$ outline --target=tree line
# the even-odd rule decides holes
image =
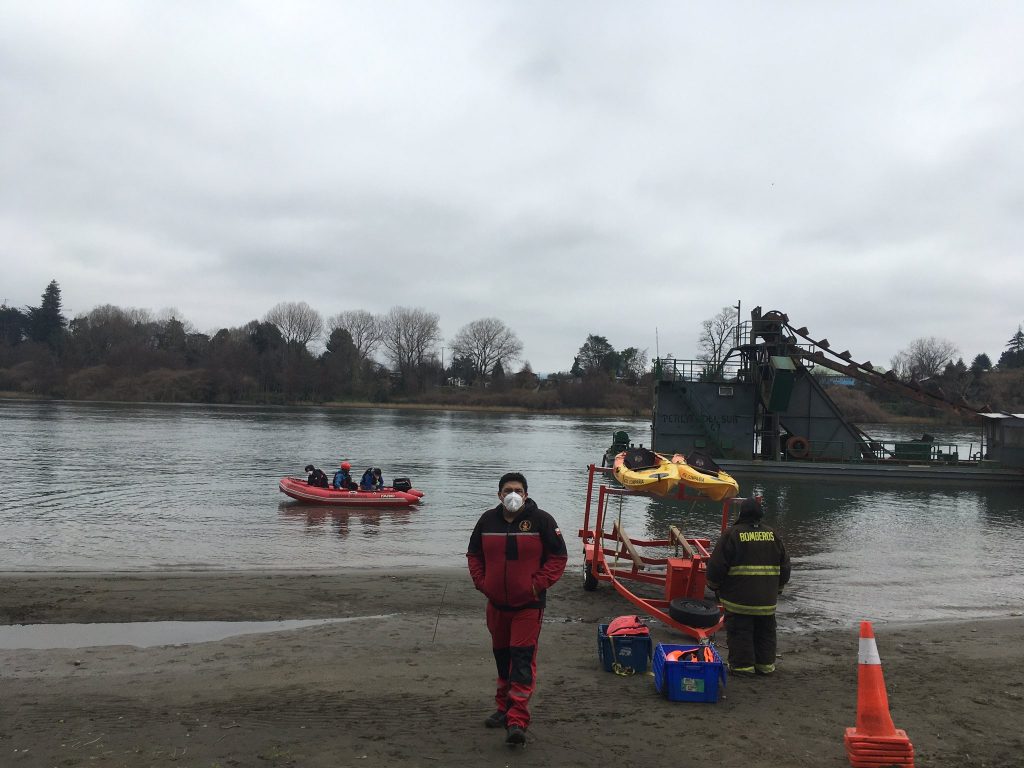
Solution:
[[[550,375],[542,382],[522,355],[524,347],[514,331],[497,318],[484,318],[467,323],[448,341],[449,359],[444,361],[439,316],[420,308],[394,307],[381,316],[359,309],[325,317],[304,302],[280,302],[261,318],[205,335],[172,310],[157,316],[147,310],[103,305],[69,320],[62,313],[60,285],[54,280],[47,285],[38,307],[0,307],[0,390],[41,396],[89,399],[229,403],[272,403],[369,401],[384,403],[398,400],[548,409],[571,408],[611,408],[639,413],[650,401],[640,387],[647,372],[646,351],[631,347],[617,352],[603,336],[589,335],[567,371]]]
[[[147,310],[103,305],[69,320],[63,315],[60,285],[54,279],[44,289],[39,305],[20,309],[0,304],[0,391],[61,398],[215,403],[378,402],[408,401],[446,405],[472,405],[534,409],[603,408],[640,415],[649,412],[649,351],[631,346],[617,351],[606,337],[589,333],[566,371],[550,374],[543,383],[523,357],[523,346],[516,333],[498,318],[482,318],[466,324],[446,343],[452,354],[444,360],[439,316],[420,308],[394,307],[380,316],[360,309],[325,317],[304,302],[280,302],[261,318],[205,335],[172,310],[158,316]],[[916,339],[891,359],[891,373],[899,380],[938,390],[947,398],[1011,412],[1024,412],[1024,326],[1018,325],[995,364],[982,352],[967,365],[953,342],[935,337]],[[712,376],[738,341],[739,323],[736,308],[728,307],[701,323],[698,358]],[[859,383],[861,406],[868,400],[894,414],[920,415],[921,406]]]

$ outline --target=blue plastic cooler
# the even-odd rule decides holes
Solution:
[[[619,635],[611,637],[607,635],[608,624],[598,624],[598,655],[604,669],[609,672],[615,671],[613,666],[618,663],[621,669],[633,673],[642,673],[647,671],[652,649],[652,642],[650,636],[630,635]]]
[[[710,645],[715,661],[670,661],[665,658],[667,654],[676,650],[687,652],[696,651],[699,657],[702,653],[702,647],[694,645],[676,645],[659,643],[655,649],[653,657],[653,667],[656,689],[672,701],[681,701],[714,703],[718,700],[719,684],[724,688],[727,676],[726,669],[715,647]]]

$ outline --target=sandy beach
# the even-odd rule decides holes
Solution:
[[[773,678],[731,679],[717,704],[671,703],[656,693],[651,675],[616,676],[598,666],[595,626],[629,610],[605,585],[596,593],[585,593],[571,573],[552,591],[539,652],[539,679],[528,746],[512,750],[481,721],[492,709],[493,664],[483,620],[483,601],[462,569],[406,569],[398,575],[379,571],[69,574],[9,574],[0,576],[0,624],[351,618],[346,622],[176,646],[0,650],[0,766],[54,766],[455,766],[698,765],[706,757],[717,767],[847,766],[841,735],[855,720],[858,629],[813,633],[780,632],[778,672]],[[1024,707],[1024,618],[1010,616],[973,623],[875,627],[894,722],[913,740],[917,766],[1007,767],[1024,765],[1024,739],[1019,728]],[[681,636],[654,624],[654,642],[680,642]],[[724,632],[716,644],[725,651]]]

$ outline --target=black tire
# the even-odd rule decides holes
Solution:
[[[598,586],[598,580],[593,572],[591,562],[585,561],[583,565],[583,587],[585,591],[595,591]]]
[[[678,598],[671,601],[669,607],[669,616],[679,623],[697,628],[707,628],[715,626],[719,622],[720,614],[717,603],[711,600],[700,600],[689,598]]]

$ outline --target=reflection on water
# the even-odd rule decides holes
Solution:
[[[328,532],[343,537],[350,535],[354,526],[356,535],[371,537],[380,535],[382,524],[399,526],[410,524],[412,515],[416,513],[416,506],[391,508],[375,507],[312,505],[291,501],[279,503],[278,508],[279,512],[284,518],[304,524],[308,533],[317,534]]]
[[[188,568],[316,568],[344,566],[448,565],[462,567],[469,533],[482,510],[496,504],[497,478],[510,468],[526,473],[530,494],[559,521],[567,540],[574,571],[582,549],[575,535],[583,520],[587,463],[599,460],[615,429],[626,429],[636,442],[647,442],[649,423],[585,417],[421,411],[0,402],[0,478],[0,570],[118,570]],[[796,569],[782,606],[786,626],[811,626],[869,618],[882,621],[993,615],[1019,609],[1024,583],[1017,564],[1024,545],[1023,489],[938,489],[801,481],[758,480],[740,493],[764,495],[770,523],[784,536]],[[302,505],[286,499],[276,488],[280,476],[297,474],[310,462],[330,471],[344,457],[359,471],[366,466],[384,467],[385,480],[407,475],[427,495],[415,507],[362,509]],[[669,524],[716,539],[722,513],[719,505],[634,497],[608,510],[633,536],[664,536]],[[912,439],[924,431],[909,429],[889,430],[884,439]],[[970,435],[934,433],[937,440],[970,443]]]

